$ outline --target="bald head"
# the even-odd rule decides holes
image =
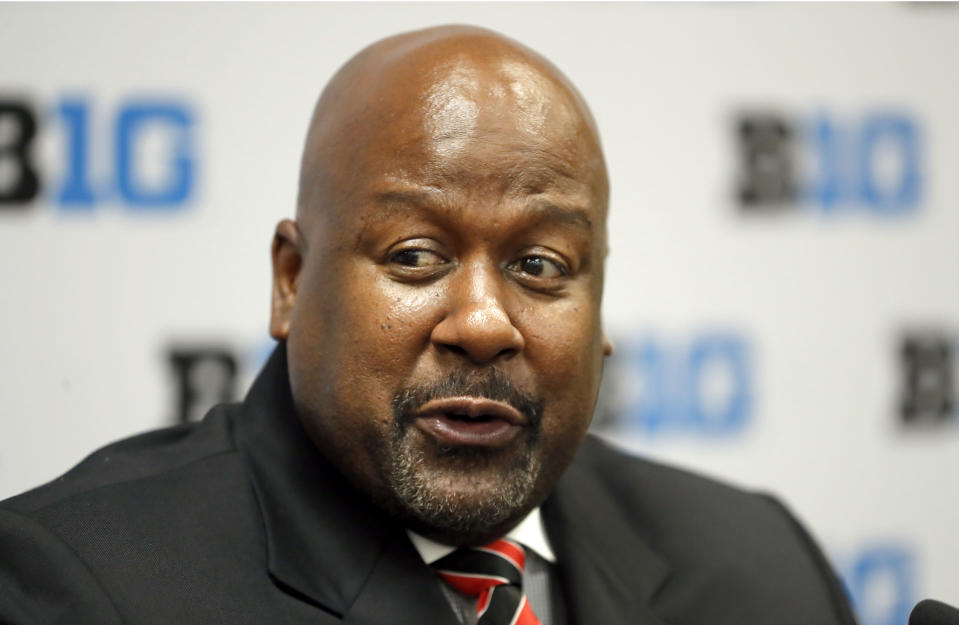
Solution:
[[[448,544],[483,544],[505,533],[545,498],[586,434],[598,391],[603,359],[612,349],[603,336],[600,316],[606,248],[607,177],[595,126],[580,96],[561,74],[537,54],[495,33],[470,27],[440,27],[397,36],[372,45],[348,62],[329,83],[316,108],[304,151],[297,220],[278,224],[273,245],[274,286],[271,319],[271,335],[287,342],[291,391],[300,417],[319,450],[371,500],[408,527]]]
[[[458,157],[474,142],[503,141],[518,150],[550,150],[565,160],[587,160],[595,178],[592,191],[604,208],[608,198],[608,183],[596,126],[586,104],[573,85],[551,63],[533,51],[493,31],[469,26],[442,26],[397,35],[372,44],[349,60],[328,83],[315,108],[303,155],[297,208],[298,220],[305,226],[319,213],[356,200],[349,197],[359,171],[369,172],[370,158],[381,164],[384,150],[407,150],[426,160]],[[517,171],[518,183],[524,175],[537,173]]]

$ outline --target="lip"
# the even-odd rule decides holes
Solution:
[[[527,417],[508,403],[483,398],[469,397],[455,397],[432,400],[426,403],[416,412],[415,423],[417,427],[436,440],[439,444],[447,446],[468,446],[501,447],[508,445],[528,423]]]

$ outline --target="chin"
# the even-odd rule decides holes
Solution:
[[[411,529],[442,542],[461,544],[493,540],[509,530],[539,503],[536,494],[542,464],[530,445],[519,452],[505,456],[497,451],[481,448],[446,449],[436,456],[429,457],[419,448],[407,444],[394,449],[385,475],[389,501],[385,507]]]

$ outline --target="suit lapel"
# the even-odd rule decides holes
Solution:
[[[395,526],[351,486],[343,476],[324,459],[309,440],[297,418],[289,391],[285,346],[280,344],[259,376],[243,404],[243,415],[233,423],[237,445],[248,457],[252,481],[264,523],[269,575],[282,590],[342,618],[345,623],[368,625],[459,625],[432,571],[422,561],[402,529]]]
[[[579,459],[570,466],[543,507],[544,522],[552,545],[557,554],[564,593],[569,609],[570,625],[590,625],[594,623],[609,625],[664,625],[664,621],[651,611],[650,600],[669,575],[669,566],[640,536],[635,525],[602,482]],[[596,443],[588,440],[584,448]]]
[[[404,532],[398,532],[387,544],[352,606],[344,619],[344,625],[461,625],[441,589],[439,580],[430,568],[424,564]]]

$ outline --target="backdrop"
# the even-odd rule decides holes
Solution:
[[[1,5],[0,50],[0,313],[4,329],[0,365],[0,498],[51,479],[106,442],[146,429],[198,418],[212,402],[240,396],[268,352],[269,246],[274,223],[293,212],[298,162],[306,125],[319,88],[350,55],[382,36],[435,24],[464,21],[496,29],[542,52],[567,73],[591,103],[603,137],[613,185],[605,322],[616,344],[593,427],[626,449],[782,495],[825,545],[844,578],[866,625],[903,625],[912,603],[926,595],[959,604],[959,502],[956,495],[959,443],[954,357],[959,341],[959,175],[958,11],[954,5],[631,5],[625,4]]]

